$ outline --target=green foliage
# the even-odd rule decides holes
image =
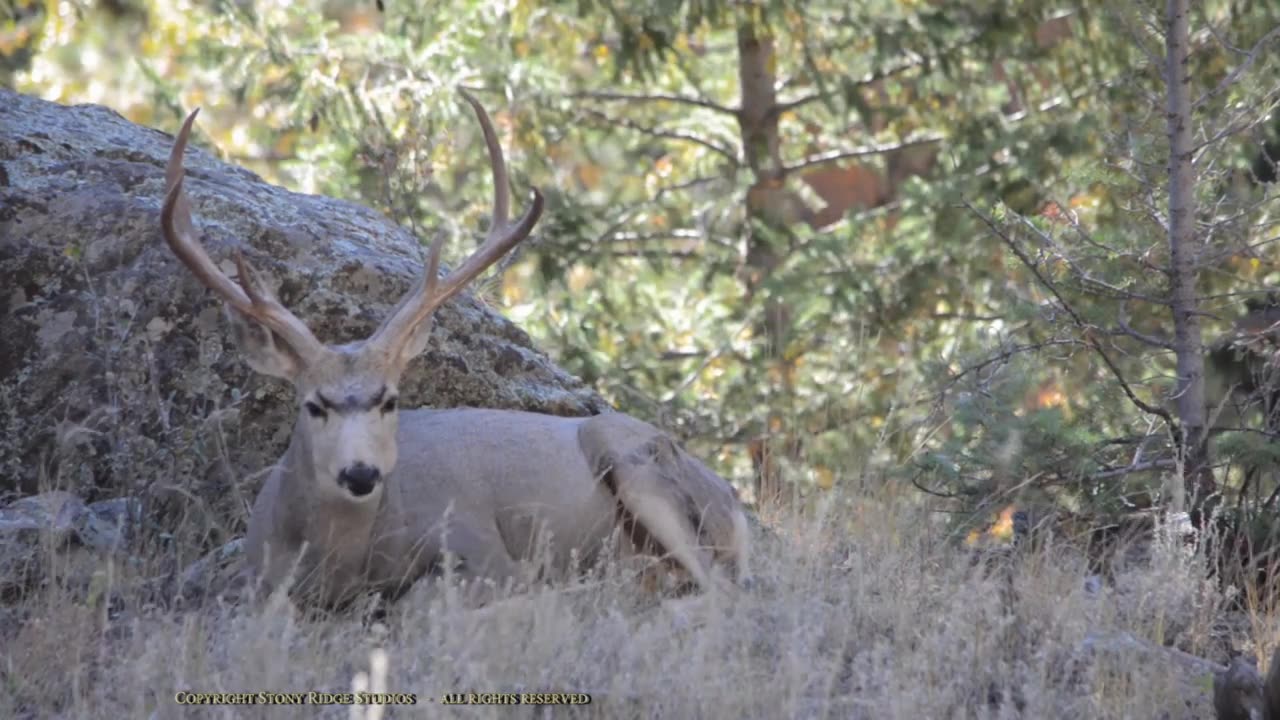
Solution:
[[[1164,242],[1159,225],[1132,212],[1162,199],[1150,180],[1163,166],[1163,117],[1145,105],[1158,86],[1158,43],[1133,39],[1152,9],[1027,0],[938,5],[911,0],[858,3],[784,0],[748,5],[709,0],[388,3],[325,1],[172,4],[135,0],[123,14],[98,3],[52,14],[25,2],[0,33],[7,83],[57,100],[102,102],[143,123],[173,130],[188,109],[202,105],[199,140],[275,182],[375,205],[427,240],[439,231],[451,234],[450,256],[463,256],[484,224],[488,200],[480,138],[453,88],[475,87],[500,126],[518,199],[536,184],[549,200],[535,240],[497,283],[481,288],[562,362],[625,409],[674,429],[729,474],[748,475],[747,443],[765,433],[801,438],[800,464],[813,471],[856,457],[885,468],[886,475],[948,484],[965,496],[1038,477],[1074,500],[1128,496],[1130,481],[1090,479],[1123,463],[1149,422],[1128,400],[1044,281],[1057,285],[1091,332],[1114,327],[1123,294],[1158,297],[1164,289],[1143,258]],[[754,205],[752,190],[775,192],[749,164],[741,120],[740,31],[747,27],[775,44],[767,69],[777,75],[778,205]],[[1142,398],[1159,404],[1169,389],[1170,358],[1110,336],[1117,366]],[[1276,280],[1237,256],[1225,256],[1204,290],[1219,297]],[[1275,61],[1265,60],[1201,113],[1252,101],[1275,102],[1264,86]],[[1202,11],[1250,35],[1276,15],[1268,8],[1210,3]],[[1197,89],[1212,88],[1233,68],[1230,54],[1219,47],[1197,55]],[[1133,303],[1125,310],[1135,328],[1154,333],[1166,320],[1156,303]],[[778,258],[756,281],[752,252],[764,249]],[[785,330],[770,333],[770,307],[787,311]],[[1235,144],[1224,153],[1237,167],[1249,160]],[[1222,195],[1220,186],[1204,184],[1205,204]],[[30,27],[15,55],[14,27]],[[979,212],[1009,236],[1012,245],[990,230]],[[833,206],[828,223],[807,222]]]

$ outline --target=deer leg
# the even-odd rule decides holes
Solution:
[[[452,554],[459,561],[455,571],[471,585],[480,579],[491,581],[500,589],[518,581],[520,573],[519,564],[510,554],[495,523],[491,520],[487,522],[456,522],[450,524],[443,548],[445,552]]]
[[[668,555],[690,574],[698,585],[705,590],[711,589],[713,585],[710,569],[710,562],[705,551],[700,548],[696,534],[683,515],[669,499],[646,491],[622,490],[618,495],[623,505],[651,537],[658,542]]]

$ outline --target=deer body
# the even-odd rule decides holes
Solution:
[[[288,452],[262,489],[253,511],[248,540],[250,571],[269,592],[292,572],[302,593],[317,593],[323,605],[337,605],[354,593],[375,588],[394,595],[433,569],[448,552],[454,555],[460,575],[503,581],[518,577],[520,562],[543,562],[556,577],[573,570],[575,552],[580,565],[590,566],[617,530],[619,501],[610,485],[629,481],[628,495],[651,494],[658,509],[646,510],[660,526],[664,515],[685,520],[683,512],[706,512],[678,529],[677,561],[686,560],[696,581],[709,582],[709,558],[703,549],[679,556],[692,542],[744,573],[736,564],[746,553],[745,517],[723,509],[734,508],[731,488],[651,425],[622,414],[569,418],[519,411],[464,409],[402,411],[400,417],[401,463],[383,482],[379,502],[354,506],[340,497],[318,506],[309,475],[297,472]],[[661,468],[675,460],[699,466],[701,482],[670,498],[672,488],[649,487],[613,467],[620,462]]]
[[[479,249],[442,280],[439,276],[440,239],[429,250],[424,275],[370,339],[345,345],[325,345],[265,287],[238,253],[236,282],[224,275],[200,245],[183,188],[182,158],[195,113],[188,118],[176,140],[166,173],[169,188],[161,215],[164,237],[175,255],[226,303],[237,343],[254,370],[292,382],[301,404],[289,446],[253,504],[247,540],[247,574],[265,591],[288,586],[295,596],[333,607],[369,589],[395,595],[448,560],[464,578],[520,579],[525,561],[537,561],[543,574],[560,575],[598,560],[617,532],[621,553],[661,555],[705,589],[718,583],[717,565],[729,566],[736,580],[747,579],[748,532],[745,514],[731,486],[657,428],[619,412],[574,419],[520,411],[483,409],[399,410],[396,385],[406,365],[426,348],[433,311],[529,235],[542,210],[542,198],[535,190],[531,206],[515,224],[507,221],[509,201],[505,163],[491,123],[480,105],[465,92],[484,132],[494,179],[494,213],[489,235]]]

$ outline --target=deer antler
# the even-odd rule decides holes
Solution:
[[[164,237],[173,252],[199,280],[237,311],[257,321],[280,337],[301,361],[323,351],[323,346],[306,325],[279,302],[260,282],[255,272],[244,259],[240,251],[236,251],[235,260],[239,283],[232,281],[218,268],[200,243],[191,217],[189,201],[183,189],[184,172],[183,159],[191,128],[200,109],[196,109],[186,119],[175,141],[166,170],[167,193],[161,214]]]
[[[513,224],[508,224],[509,198],[509,181],[503,154],[491,121],[483,107],[466,90],[460,90],[463,97],[471,105],[481,126],[487,148],[494,185],[493,217],[489,231],[482,245],[443,280],[438,278],[439,257],[442,247],[442,238],[437,238],[429,250],[424,275],[401,301],[370,340],[370,344],[381,347],[393,357],[398,356],[417,328],[431,313],[528,236],[539,218],[543,208],[543,197],[535,187],[531,204],[522,217]]]

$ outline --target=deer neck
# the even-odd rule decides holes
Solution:
[[[282,467],[279,508],[290,518],[291,534],[298,543],[306,543],[308,550],[304,562],[323,565],[327,570],[352,573],[361,571],[367,560],[374,528],[383,503],[383,497],[359,502],[337,487],[335,480],[318,477],[313,465],[307,439],[301,428],[295,428],[292,440],[281,463]],[[323,486],[325,482],[333,483],[333,487]]]

